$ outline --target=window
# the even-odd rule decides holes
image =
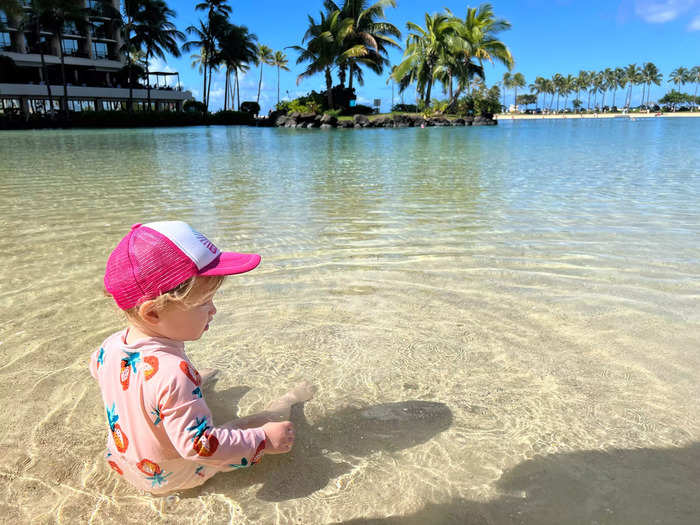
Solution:
[[[91,25],[91,33],[94,38],[112,38],[108,33],[108,27],[104,21],[93,21]]]
[[[74,35],[78,35],[79,34],[75,21],[65,21],[62,30],[64,34]]]
[[[62,46],[62,50],[63,54],[67,56],[76,55],[78,52],[78,41],[71,39],[63,39],[61,42]]]
[[[108,49],[106,43],[97,42],[93,42],[94,58],[99,59],[103,59],[107,58],[108,54]]]
[[[12,49],[12,44],[10,34],[6,32],[0,32],[0,50],[7,51],[11,51]]]
[[[7,26],[9,23],[8,18],[5,12],[1,10],[0,11],[0,27],[4,25],[5,26]]]

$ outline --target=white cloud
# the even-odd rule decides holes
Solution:
[[[665,23],[673,20],[696,5],[700,4],[700,0],[636,0],[634,10],[637,15],[647,22],[652,23]]]
[[[170,66],[162,59],[158,57],[153,57],[149,62],[149,71],[154,72],[166,72],[173,73],[177,71]],[[159,77],[157,81],[154,75],[151,78],[151,82],[155,84],[157,82],[161,86],[165,85],[173,87],[177,86],[177,75],[169,75],[164,77]]]
[[[693,19],[688,27],[689,32],[690,31],[700,31],[700,14]]]

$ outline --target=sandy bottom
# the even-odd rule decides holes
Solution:
[[[606,151],[590,156],[591,140],[609,144],[604,127],[572,142],[565,164],[545,173],[523,161],[537,149],[542,166],[559,162],[544,139],[530,147],[494,145],[501,155],[490,155],[487,141],[467,149],[463,165],[453,154],[466,136],[518,141],[517,126],[495,130],[408,130],[404,133],[273,134],[274,130],[182,130],[126,132],[122,135],[71,133],[57,135],[68,141],[91,141],[87,161],[61,157],[54,134],[8,135],[0,166],[0,205],[4,210],[0,242],[0,521],[5,523],[486,524],[696,524],[700,515],[700,241],[694,149],[673,138],[647,172],[634,151],[625,165]],[[253,272],[227,280],[217,299],[218,314],[204,338],[187,346],[196,366],[220,368],[219,379],[204,393],[218,422],[257,411],[305,377],[318,386],[317,397],[294,410],[298,439],[292,454],[266,458],[252,469],[217,476],[201,487],[163,499],[133,490],[104,464],[105,415],[98,389],[87,370],[88,356],[106,336],[122,327],[118,312],[100,293],[105,257],[135,218],[146,220],[179,217],[192,223],[225,248],[261,251],[264,263]],[[640,125],[613,130],[649,152],[664,131]],[[247,140],[298,155],[294,177],[274,168],[275,157],[249,146]],[[22,180],[23,148],[33,140],[37,175]],[[495,164],[475,173],[476,146]],[[334,163],[308,162],[317,151],[332,153]],[[245,152],[271,163],[254,169]],[[364,141],[366,156],[357,156],[355,141]],[[211,165],[194,156],[197,151],[212,155]],[[427,165],[427,146],[440,153]],[[550,130],[532,125],[532,137]],[[397,169],[397,158],[415,156]],[[119,143],[124,155],[115,158],[114,144]]]

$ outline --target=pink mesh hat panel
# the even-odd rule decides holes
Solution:
[[[162,221],[143,225],[135,224],[110,255],[107,262],[104,280],[105,287],[112,295],[120,308],[124,310],[134,307],[144,301],[152,299],[174,288],[194,275],[229,275],[247,272],[259,265],[261,259],[259,255],[230,252],[222,252],[202,234],[194,230],[187,224],[181,221]]]

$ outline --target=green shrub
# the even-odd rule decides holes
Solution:
[[[257,102],[253,101],[244,101],[240,107],[240,111],[253,115],[257,115],[260,110],[260,106]]]
[[[418,112],[418,107],[414,104],[403,104],[399,103],[401,104],[395,104],[391,109],[392,112],[405,112],[414,113]]]

